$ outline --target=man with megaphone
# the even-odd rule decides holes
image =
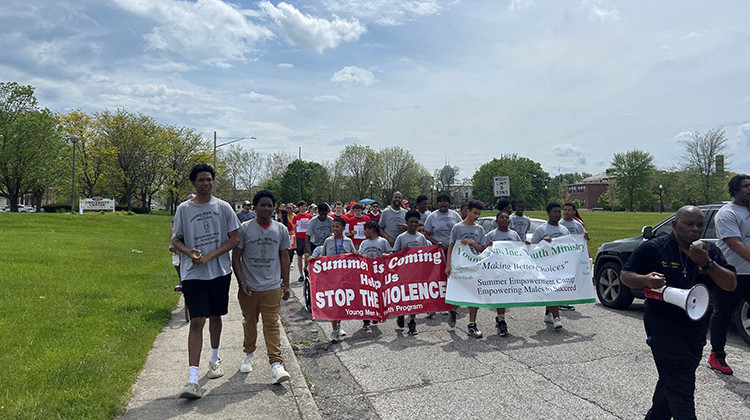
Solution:
[[[723,255],[716,245],[699,241],[704,228],[704,216],[696,206],[684,206],[677,211],[672,222],[673,232],[642,243],[636,248],[622,271],[622,282],[632,288],[660,289],[664,286],[680,289],[690,289],[700,283],[711,290],[717,286],[730,292],[736,288],[736,279],[733,267],[727,263]],[[695,387],[695,372],[701,359],[709,322],[709,316],[694,321],[687,313],[688,308],[682,305],[647,297],[644,314],[644,325],[647,336],[647,343],[651,349],[659,377],[652,399],[652,405],[646,416],[646,420],[667,419],[695,419],[694,391]],[[647,292],[647,296],[655,295]]]

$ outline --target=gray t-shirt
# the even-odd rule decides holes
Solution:
[[[513,212],[509,217],[510,221],[509,229],[515,231],[521,238],[525,238],[530,228],[531,224],[530,218],[526,216],[520,216]]]
[[[463,223],[462,221],[453,226],[451,231],[449,244],[454,244],[464,239],[473,239],[477,244],[485,245],[484,240],[485,236],[484,229],[479,225],[475,224],[470,226]],[[470,246],[471,251],[476,254],[479,252],[472,246]]]
[[[535,244],[538,243],[546,237],[554,238],[562,236],[569,235],[570,233],[566,227],[558,223],[557,226],[550,225],[547,221],[545,223],[539,226],[535,231],[530,242]]]
[[[522,241],[522,240],[518,233],[513,230],[509,230],[504,232],[496,228],[491,231],[485,235],[484,244],[486,244],[491,241]]]
[[[368,239],[363,241],[360,245],[359,250],[360,255],[368,257],[380,257],[383,253],[392,253],[392,247],[385,238],[378,237],[372,240]]]
[[[264,229],[256,219],[242,223],[240,230],[240,241],[237,248],[242,249],[242,279],[254,291],[266,291],[279,288],[281,279],[281,265],[279,252],[287,250],[290,245],[289,233],[286,227],[281,223],[274,221]]]
[[[319,217],[315,217],[310,220],[307,229],[306,236],[310,237],[311,244],[318,246],[323,244],[325,240],[332,232],[332,225],[333,219],[327,217],[322,222]]]
[[[404,231],[398,226],[401,222],[405,224],[405,217],[407,210],[402,207],[397,211],[390,206],[383,210],[382,212],[379,225],[390,237],[394,239]]]
[[[424,213],[420,213],[419,225],[424,225],[427,219],[431,213],[428,209]]]
[[[578,221],[574,219],[570,221],[567,221],[563,219],[559,221],[559,224],[565,226],[568,230],[570,234],[582,234],[586,233],[584,226]]]
[[[433,239],[447,246],[450,244],[450,237],[453,226],[457,223],[461,222],[461,217],[455,211],[449,210],[445,212],[433,211],[428,217],[425,223],[425,231],[430,234]]]
[[[750,246],[750,211],[745,207],[732,203],[727,203],[718,211],[715,217],[715,224],[717,236],[719,240],[717,244],[729,264],[733,265],[736,269],[737,274],[744,275],[750,275],[750,261],[747,261],[730,249],[723,239],[730,237],[738,237],[745,246]]]
[[[178,205],[173,221],[174,225],[171,237],[182,240],[189,249],[200,249],[202,254],[205,255],[217,249],[226,242],[228,233],[238,230],[240,226],[236,215],[229,203],[212,196],[209,202],[199,205],[188,200]],[[210,280],[232,273],[229,253],[225,253],[218,257],[213,259],[206,264],[194,265],[191,258],[187,255],[180,253],[180,271],[182,280]]]
[[[332,236],[328,236],[330,237],[326,238],[321,248],[321,252],[320,256],[327,256],[345,254],[354,252],[355,248],[353,243],[351,239],[347,237],[343,237],[342,239],[337,239]]]
[[[432,245],[421,232],[417,232],[413,235],[408,233],[408,231],[399,235],[394,242],[393,251],[395,252],[400,250],[406,247],[427,246]]]

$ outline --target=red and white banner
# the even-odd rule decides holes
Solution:
[[[413,247],[384,257],[372,258],[351,254],[317,258],[310,260],[310,286],[312,313],[314,319],[325,320],[369,319],[381,321],[393,316],[452,310],[454,306],[444,303],[447,281],[445,273],[445,257],[440,247],[436,246],[425,247]]]

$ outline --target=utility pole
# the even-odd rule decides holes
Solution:
[[[298,158],[299,162],[298,169],[298,201],[302,201],[302,193],[301,172],[301,167],[302,163],[301,156],[301,145],[298,150]]]
[[[213,140],[214,145],[213,150],[213,166],[214,172],[216,169],[216,162],[217,142],[217,133],[218,132],[214,131]]]

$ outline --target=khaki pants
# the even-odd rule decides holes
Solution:
[[[240,292],[239,303],[242,311],[243,319],[244,341],[243,345],[245,353],[252,353],[256,350],[257,328],[257,323],[259,319],[259,315],[262,316],[264,337],[266,344],[269,363],[282,362],[280,343],[280,329],[279,325],[280,311],[280,300],[282,293],[282,288],[265,291],[253,291],[250,297]]]

